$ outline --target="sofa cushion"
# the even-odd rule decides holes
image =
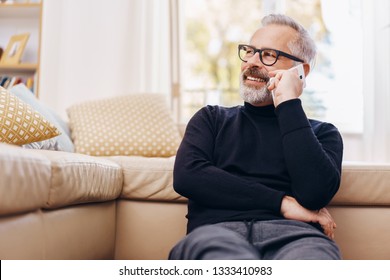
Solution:
[[[378,206],[390,205],[390,165],[388,164],[355,162],[343,162],[341,185],[339,190],[331,202],[332,205],[345,205]]]
[[[70,152],[74,152],[74,146],[69,135],[69,129],[64,121],[54,112],[48,107],[37,99],[33,93],[23,84],[19,84],[12,87],[9,91],[28,104],[37,111],[41,114],[61,132],[61,134],[51,139],[39,142],[35,142],[34,144],[27,144],[26,148],[45,149],[58,150]]]
[[[48,198],[51,174],[51,164],[48,158],[43,155],[35,153],[29,150],[25,150],[16,146],[0,143],[0,167],[1,173],[0,196],[0,215],[11,214],[34,210],[44,206]]]
[[[80,154],[57,151],[39,150],[31,150],[31,152],[35,152],[45,156],[51,162],[52,172],[51,184],[49,192],[49,196],[45,204],[45,208],[56,208],[76,204],[91,202],[101,202],[116,199],[119,195],[122,189],[123,177],[121,167],[117,164],[107,159],[89,156]]]
[[[167,106],[164,96],[152,94],[140,94],[136,95],[129,95],[106,99],[86,102],[71,107],[67,110],[69,117],[72,138],[77,152],[91,155],[100,156],[131,155],[151,157],[168,157],[176,154],[177,149],[181,139],[178,129],[174,123]]]
[[[122,167],[124,175],[124,184],[121,195],[122,198],[140,200],[163,201],[186,201],[186,199],[175,192],[173,188],[173,168],[175,157],[163,158],[151,158],[136,156],[129,157],[119,156],[111,157],[109,159],[116,162]]]
[[[30,105],[24,102],[20,99],[0,86],[0,142],[3,142],[11,144],[20,145],[26,144],[38,141],[46,140],[59,135],[60,131],[51,123],[37,111],[33,109]]]

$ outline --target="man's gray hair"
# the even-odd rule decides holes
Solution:
[[[297,31],[298,35],[297,38],[289,43],[288,46],[290,50],[293,55],[303,59],[307,63],[308,63],[313,67],[314,62],[316,55],[316,47],[315,43],[311,37],[306,29],[300,24],[292,18],[282,14],[271,14],[264,17],[261,22],[263,27],[272,24],[288,26]]]

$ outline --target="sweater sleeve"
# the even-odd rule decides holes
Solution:
[[[205,107],[196,114],[194,116],[187,125],[186,132],[177,153],[174,169],[174,189],[180,194],[195,202],[210,208],[238,210],[266,209],[276,213],[280,213],[281,200],[285,194],[256,182],[252,182],[224,170],[215,166],[213,159],[216,132],[215,125],[215,116],[210,108]]]
[[[318,123],[319,127],[314,131],[303,110],[299,99],[285,102],[279,105],[276,109],[281,131],[283,150],[287,167],[291,180],[291,186],[293,195],[302,206],[309,209],[319,209],[327,205],[336,193],[339,187],[341,179],[341,170],[343,147],[342,138],[336,127],[328,123]]]

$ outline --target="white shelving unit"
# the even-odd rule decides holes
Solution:
[[[18,34],[29,33],[30,35],[19,64],[5,65],[0,64],[0,76],[17,76],[25,79],[29,78],[33,80],[33,90],[36,96],[39,96],[39,70],[41,42],[42,13],[43,1],[36,2],[22,1],[7,1],[5,2],[0,2],[0,47],[5,50],[11,37]]]

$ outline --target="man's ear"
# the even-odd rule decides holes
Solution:
[[[305,71],[305,76],[309,76],[307,75],[309,74],[311,69],[310,64],[306,63],[303,63],[304,73]]]

